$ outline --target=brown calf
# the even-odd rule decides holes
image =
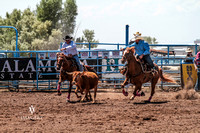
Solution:
[[[85,72],[83,72],[77,71],[73,72],[73,78],[72,83],[75,84],[76,84],[77,88],[76,87],[75,93],[77,96],[78,97],[79,97],[77,93],[79,88],[80,91],[82,95],[84,90],[85,94],[83,98],[82,97],[81,101],[85,101],[84,100],[87,96],[89,92],[90,98],[91,98],[90,92],[91,91],[89,90],[94,88],[94,92],[93,103],[95,103],[96,99],[96,94],[97,90],[98,80],[99,79],[96,73],[92,72],[84,71]]]

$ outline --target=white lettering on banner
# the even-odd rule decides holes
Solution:
[[[56,72],[57,71],[61,71],[56,69],[58,68],[56,67],[57,65],[57,61],[55,61],[54,65],[55,67]]]
[[[38,78],[42,78],[42,75],[40,74],[39,73]]]
[[[11,79],[13,79],[14,73],[9,73]]]
[[[22,78],[23,80],[24,77],[22,73],[21,72],[19,78]]]
[[[21,71],[18,69],[18,66],[19,62],[18,64],[19,60],[14,60],[15,62],[15,72],[23,72],[24,71],[24,67]]]
[[[32,78],[32,74],[34,73],[27,73],[29,74],[29,78]]]
[[[32,62],[32,60],[29,60],[27,67],[25,71],[26,72],[28,72],[29,67],[32,71],[30,72],[35,72],[36,71]]]
[[[2,73],[0,78],[2,79],[6,78],[4,76],[4,73]]]
[[[45,67],[49,66],[51,66],[51,60],[48,60],[45,66]],[[44,67],[44,65],[42,61],[39,61],[39,66],[40,66]],[[49,67],[48,68],[47,72],[52,72],[51,68]],[[41,68],[43,69],[43,73],[46,69],[46,68]],[[38,71],[41,71],[39,67]]]
[[[13,72],[11,69],[10,65],[7,59],[4,64],[3,68],[1,72],[5,72],[6,67],[8,70],[8,72]]]

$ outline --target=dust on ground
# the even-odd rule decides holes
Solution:
[[[132,91],[131,89],[128,97],[123,96],[120,90],[109,89],[109,90],[98,91],[97,96],[97,103],[87,102],[80,103],[73,92],[71,93],[72,103],[66,103],[67,92],[63,92],[62,96],[57,96],[55,92],[0,92],[0,132],[71,132],[75,132],[79,133],[84,132],[148,132],[200,132],[200,99],[177,99],[175,98],[179,92],[167,92],[157,91],[154,96],[151,103],[144,102],[150,95],[149,91],[146,91],[146,96],[142,97],[137,97],[132,101],[128,100]]]

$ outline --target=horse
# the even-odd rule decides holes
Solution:
[[[59,96],[62,94],[60,88],[61,82],[66,81],[64,80],[68,80],[69,81],[69,85],[68,92],[67,101],[70,101],[70,97],[71,91],[73,85],[72,82],[73,78],[72,75],[66,73],[69,72],[79,71],[77,64],[74,58],[66,56],[64,53],[58,53],[56,54],[57,58],[57,66],[56,64],[57,70],[60,70],[59,81],[58,80],[57,92]],[[83,65],[84,70],[87,71],[93,72],[97,74],[94,68],[91,67],[87,65]]]
[[[123,52],[122,58],[121,60],[123,64],[127,61],[127,66],[126,77],[124,81],[121,86],[124,95],[127,96],[128,96],[128,91],[127,93],[124,89],[124,86],[128,84],[129,82],[136,86],[135,87],[133,94],[130,99],[132,100],[137,96],[142,96],[144,95],[143,91],[142,93],[140,93],[142,85],[142,84],[150,81],[151,83],[151,93],[149,98],[146,102],[150,102],[155,92],[155,87],[159,79],[161,79],[161,81],[175,83],[175,81],[171,79],[166,75],[164,76],[161,68],[159,68],[157,64],[153,63],[157,70],[145,72],[143,69],[143,66],[142,66],[140,61],[136,58],[135,53],[135,47],[129,47],[131,48],[126,48]]]

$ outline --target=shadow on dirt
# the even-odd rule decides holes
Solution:
[[[159,101],[151,102],[147,101],[143,101],[141,102],[135,102],[132,104],[162,104],[170,102],[168,101]]]
[[[101,105],[105,103],[94,103],[90,102],[86,103],[86,101],[83,105],[82,103],[83,106],[88,105]]]
[[[76,100],[78,101],[69,101],[67,102],[73,104],[80,103],[81,105],[81,102],[83,106],[86,105],[100,105],[105,103],[98,103],[100,102],[94,103],[91,102],[93,101],[86,101],[80,102],[80,100]]]

